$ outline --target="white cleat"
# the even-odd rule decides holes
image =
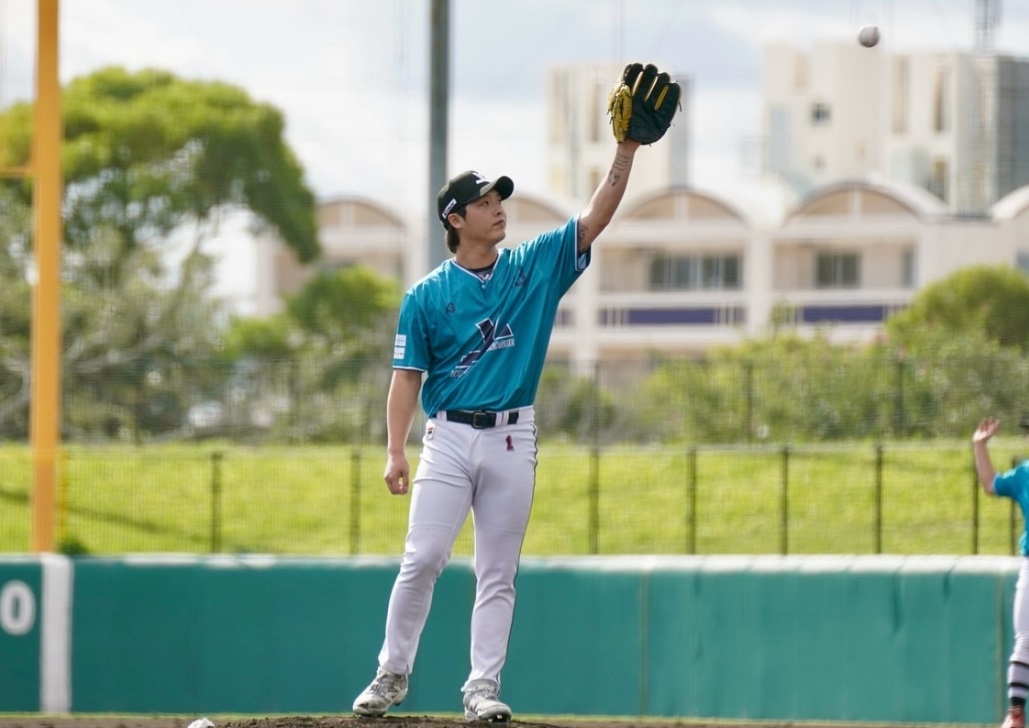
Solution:
[[[358,716],[365,717],[382,717],[391,707],[401,704],[408,694],[408,680],[406,675],[398,675],[380,668],[371,684],[357,697],[353,705],[353,713]]]
[[[478,686],[465,693],[464,699],[465,721],[506,722],[511,719],[512,713],[510,707],[498,699],[496,689],[491,686]]]

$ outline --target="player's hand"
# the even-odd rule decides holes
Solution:
[[[972,438],[973,443],[986,443],[995,435],[1000,425],[1000,421],[995,418],[986,418],[981,421]]]
[[[389,454],[384,475],[384,480],[390,492],[395,495],[402,495],[407,493],[409,488],[410,467],[406,456],[402,454]]]

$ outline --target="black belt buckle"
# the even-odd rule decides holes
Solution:
[[[481,411],[471,412],[471,426],[475,429],[483,429],[495,427],[496,422],[496,413]]]

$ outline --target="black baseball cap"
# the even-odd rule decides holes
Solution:
[[[480,198],[494,189],[500,194],[501,199],[507,199],[513,193],[513,182],[508,176],[503,176],[491,181],[477,171],[468,170],[450,179],[439,191],[437,197],[437,207],[439,216],[445,228],[449,229],[447,218],[452,211]]]

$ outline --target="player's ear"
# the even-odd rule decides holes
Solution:
[[[451,229],[462,229],[465,221],[465,207],[462,206],[453,210],[448,214],[447,221],[448,224]]]

